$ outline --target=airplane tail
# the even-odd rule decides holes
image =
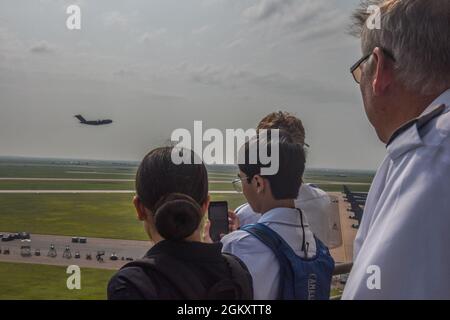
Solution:
[[[82,123],[86,122],[86,120],[80,115],[76,115],[75,117]]]

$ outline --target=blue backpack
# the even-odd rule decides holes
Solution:
[[[292,248],[286,242],[286,241],[270,228],[263,224],[258,223],[244,226],[240,228],[250,233],[271,249],[277,258],[280,268],[280,282],[277,300],[328,300],[330,296],[330,291],[333,269],[334,271],[334,261],[329,252],[328,248],[318,239],[314,237],[316,244],[316,254],[314,258],[302,258],[296,255]],[[303,241],[303,251],[305,246],[305,241]]]

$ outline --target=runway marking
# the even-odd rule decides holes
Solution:
[[[118,173],[110,172],[112,173],[104,172],[86,171],[87,172],[79,171],[67,171],[64,173],[79,174],[91,174],[108,175],[122,175],[131,176],[135,176],[135,174],[131,173]]]

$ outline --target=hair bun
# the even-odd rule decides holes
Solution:
[[[201,207],[190,197],[183,194],[176,194],[174,193],[164,197],[157,202],[155,216],[155,225],[158,232],[164,239],[171,240],[182,240],[194,233],[201,221]]]

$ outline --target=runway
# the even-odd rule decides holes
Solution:
[[[117,239],[91,238],[87,238],[87,244],[71,243],[72,237],[68,236],[46,235],[31,234],[31,242],[29,243],[32,249],[32,257],[22,257],[20,247],[28,243],[23,242],[16,240],[9,242],[0,241],[0,247],[2,251],[0,255],[0,262],[12,262],[66,266],[75,264],[81,267],[117,270],[128,262],[120,260],[123,255],[124,258],[129,257],[136,259],[143,257],[146,252],[151,248],[152,244],[150,241],[121,240]],[[48,251],[51,244],[53,243],[57,252],[57,257],[53,258],[47,256]],[[64,250],[66,246],[70,246],[72,258],[68,259],[62,257]],[[104,262],[97,262],[96,257],[97,251],[105,251]],[[113,251],[119,257],[119,261],[112,261],[109,259]],[[76,251],[80,252],[81,259],[75,259],[74,256]],[[9,255],[3,254],[3,250],[7,248],[11,251]],[[92,260],[86,260],[86,256],[89,252],[92,256]],[[36,249],[40,250],[41,256],[34,255]],[[6,234],[9,232],[0,232]]]
[[[353,246],[354,240],[356,236],[357,230],[351,227],[356,221],[349,219],[350,212],[347,211],[349,204],[345,202],[342,193],[328,193],[331,195],[336,196],[339,201],[340,227],[342,238],[342,245],[336,248],[329,250],[335,260],[336,263],[349,263],[353,261]]]

